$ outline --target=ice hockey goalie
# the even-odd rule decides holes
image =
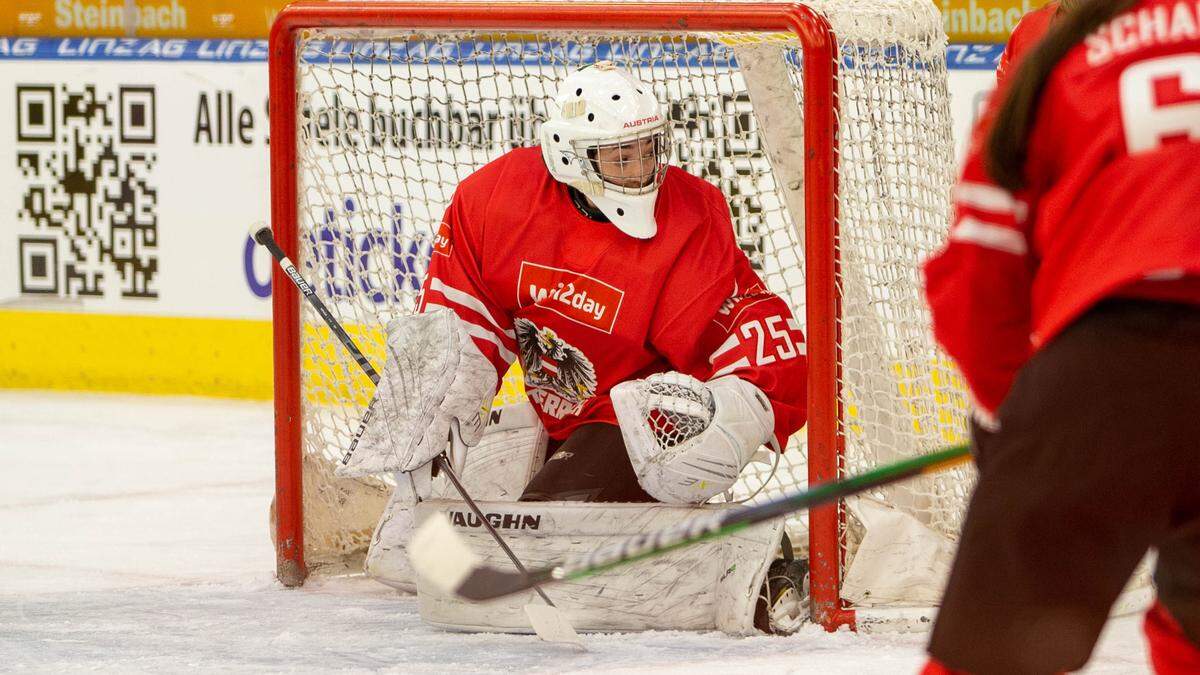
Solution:
[[[744,466],[766,445],[780,450],[805,421],[806,356],[803,335],[786,302],[768,290],[736,243],[726,200],[716,187],[669,164],[671,145],[666,110],[648,85],[608,62],[598,62],[564,78],[540,131],[541,146],[510,151],[460,182],[437,234],[418,314],[389,325],[387,356],[377,407],[345,469],[349,473],[395,472],[399,485],[375,535],[367,570],[385,583],[411,588],[403,547],[413,522],[431,509],[444,510],[466,533],[479,532],[477,519],[457,502],[436,500],[427,467],[456,433],[467,447],[463,477],[501,532],[519,555],[544,561],[686,515],[731,488]],[[588,586],[563,586],[558,601],[581,629],[673,628],[752,631],[757,598],[779,549],[781,525],[770,525],[728,542],[664,558],[650,572],[635,567],[636,580],[602,577]],[[490,605],[485,613],[418,587],[424,618],[438,625],[492,630],[521,630],[525,622]],[[523,371],[529,409],[486,412],[500,379],[515,361]],[[482,535],[474,542],[484,556],[502,563],[494,544]],[[458,497],[436,487],[438,497]]]

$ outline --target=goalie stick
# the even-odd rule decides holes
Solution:
[[[512,572],[483,565],[458,534],[445,516],[439,513],[427,519],[413,535],[411,561],[417,572],[443,591],[471,601],[483,601],[515,594],[543,584],[585,578],[613,568],[656,556],[699,542],[725,536],[759,523],[918,475],[937,472],[970,460],[968,445],[960,445],[885,466],[841,480],[827,483],[754,506],[702,514],[671,526],[607,544],[554,565],[530,571]]]
[[[378,386],[381,377],[355,343],[278,244],[268,226],[253,226],[250,237],[269,251],[289,278],[355,360],[374,385]],[[550,642],[565,642],[583,646],[576,633],[548,596],[534,584],[533,588],[548,607],[526,606],[525,611],[537,635]],[[444,453],[435,458],[435,468],[444,473],[461,497],[520,573],[527,574],[527,570],[468,493]],[[372,397],[359,428],[352,440],[349,451],[353,452],[370,418],[374,413],[377,398]],[[457,428],[452,428],[452,442],[459,444]]]

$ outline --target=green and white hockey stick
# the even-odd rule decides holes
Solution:
[[[970,461],[968,445],[959,445],[878,468],[855,476],[824,484],[755,506],[705,513],[665,528],[611,543],[544,568],[513,572],[483,565],[477,555],[472,552],[444,515],[439,513],[427,519],[417,530],[408,548],[411,562],[418,573],[441,590],[471,601],[483,601],[510,595],[555,582],[581,579],[621,566],[660,555],[698,542],[726,536],[756,524],[919,475],[937,472]]]

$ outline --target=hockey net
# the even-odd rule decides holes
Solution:
[[[674,163],[720,188],[728,200],[737,239],[771,290],[786,298],[810,338],[811,392],[827,390],[830,398],[810,397],[810,425],[792,438],[777,469],[769,458],[748,466],[734,496],[758,501],[806,487],[810,480],[846,475],[964,440],[967,403],[957,374],[932,344],[917,265],[945,236],[952,161],[944,37],[937,12],[927,0],[817,1],[808,4],[818,16],[792,20],[797,10],[763,4],[543,4],[533,13],[498,3],[444,7],[349,2],[291,7],[272,35],[273,228],[305,276],[377,367],[382,366],[383,324],[415,309],[436,229],[459,181],[510,149],[538,144],[536,130],[561,78],[584,64],[607,58],[651,83],[670,113]],[[332,466],[349,445],[373,387],[317,316],[276,276],[276,335],[281,579],[298,584],[308,569],[340,565],[364,551],[389,490],[388,478],[353,481],[333,477]],[[881,513],[916,528],[935,552],[912,551],[904,566],[939,566],[922,558],[953,547],[972,477],[961,469],[874,491],[857,502],[818,512],[798,515],[787,523],[792,542],[812,555],[814,598],[826,625],[853,622],[852,609],[929,605],[925,594],[906,597],[890,583],[854,571],[856,555],[872,535],[867,526]],[[805,59],[817,53],[797,36],[822,30],[821,16],[834,31],[836,87],[804,82]],[[806,161],[803,118],[834,119],[836,146],[823,165]],[[519,371],[507,376],[496,404],[520,403],[524,397]],[[815,188],[835,184],[836,210],[812,214]],[[303,506],[303,550],[287,526]],[[821,334],[837,341],[832,353],[813,352]],[[303,494],[290,480],[303,468]],[[817,295],[832,300],[820,307],[810,306]],[[818,426],[830,433],[819,443]]]

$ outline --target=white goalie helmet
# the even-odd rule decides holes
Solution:
[[[540,128],[543,159],[555,179],[579,190],[621,231],[635,238],[646,239],[654,236],[657,229],[654,213],[658,191],[666,174],[670,149],[666,111],[648,86],[633,75],[608,61],[602,61],[581,69],[565,78],[549,107],[548,119]]]

